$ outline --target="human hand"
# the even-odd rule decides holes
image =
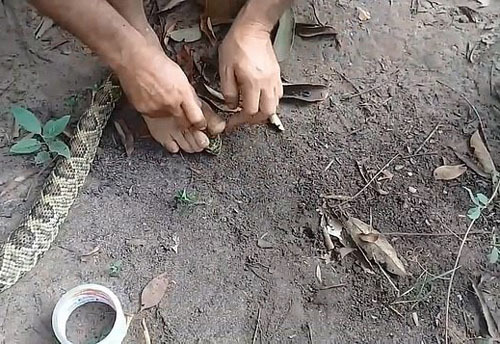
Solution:
[[[268,30],[258,24],[241,23],[235,22],[219,48],[219,71],[221,79],[221,87],[226,103],[230,106],[234,107],[238,106],[241,94],[241,102],[242,111],[228,120],[226,129],[230,130],[244,123],[253,124],[263,123],[275,112],[283,92],[280,75],[280,68],[275,55]]]
[[[165,55],[159,48],[151,45],[139,45],[136,49],[126,54],[120,68],[114,69],[124,91],[133,106],[144,115],[151,118],[164,117],[174,117],[178,127],[186,129],[192,127],[199,130],[204,130],[207,124],[202,112],[200,102],[182,69]]]

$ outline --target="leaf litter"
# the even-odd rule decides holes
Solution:
[[[461,164],[462,165],[444,165],[436,168],[433,173],[434,179],[439,180],[452,180],[457,178],[464,174],[467,170],[467,168],[465,165]]]
[[[169,286],[169,280],[166,272],[159,275],[154,278],[146,285],[141,294],[141,304],[139,312],[141,312],[150,308],[157,306],[162,299],[166,292]]]
[[[350,217],[344,224],[354,242],[365,252],[368,259],[371,259],[381,264],[385,264],[387,270],[392,273],[401,276],[408,276],[403,262],[399,258],[394,248],[380,232],[376,230],[371,226],[354,217]]]
[[[479,130],[476,130],[471,137],[470,141],[470,145],[473,150],[474,155],[478,161],[482,170],[486,173],[492,176],[496,173],[498,173],[495,166],[490,154],[480,134]]]

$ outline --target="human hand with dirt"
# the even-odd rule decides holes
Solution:
[[[280,68],[273,49],[270,34],[273,27],[285,9],[291,5],[291,0],[272,0],[268,1],[250,0],[241,10],[227,35],[219,48],[219,71],[221,79],[221,87],[226,103],[234,108],[241,102],[242,111],[229,119],[226,128],[230,130],[244,123],[253,124],[263,123],[276,112],[279,101],[283,94],[280,73]]]

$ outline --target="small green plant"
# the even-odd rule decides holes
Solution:
[[[471,220],[477,220],[480,216],[482,211],[487,207],[489,200],[487,196],[481,193],[477,193],[475,196],[473,193],[470,189],[466,188],[465,188],[468,192],[471,199],[474,204],[474,206],[473,206],[468,210],[467,215]]]
[[[118,277],[120,274],[122,270],[122,264],[121,260],[117,260],[119,261],[112,262],[109,267],[108,273],[110,277]]]
[[[489,263],[494,264],[496,264],[498,261],[499,263],[500,255],[500,241],[497,239],[496,234],[493,234],[492,241],[492,249],[488,256]]]
[[[187,206],[196,204],[197,199],[195,195],[188,193],[186,189],[184,189],[178,191],[174,198],[179,205]]]
[[[17,124],[29,133],[26,136],[16,143],[10,148],[10,152],[14,154],[33,154],[37,153],[35,157],[35,163],[40,164],[46,164],[52,157],[61,156],[66,158],[70,158],[70,149],[64,142],[57,138],[65,129],[70,119],[69,115],[53,120],[47,121],[43,126],[36,116],[32,112],[20,107],[13,107],[11,110]]]

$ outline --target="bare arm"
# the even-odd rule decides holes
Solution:
[[[159,47],[148,43],[145,37],[138,31],[105,0],[31,0],[32,4],[43,13],[52,18],[63,27],[72,33],[99,55],[115,72],[120,80],[121,85],[128,98],[138,111],[149,117],[175,117],[182,128],[193,126],[202,130],[206,127],[206,121],[201,110],[199,101],[187,78],[179,66],[169,59]]]
[[[34,5],[39,11],[53,19],[64,28],[73,34],[100,56],[114,70],[120,69],[124,65],[127,58],[134,50],[146,46],[145,38],[136,30],[105,0],[31,0],[30,3]]]
[[[249,0],[239,13],[236,21],[238,25],[244,25],[242,24],[260,26],[266,31],[270,32],[286,9],[291,7],[293,0]]]

